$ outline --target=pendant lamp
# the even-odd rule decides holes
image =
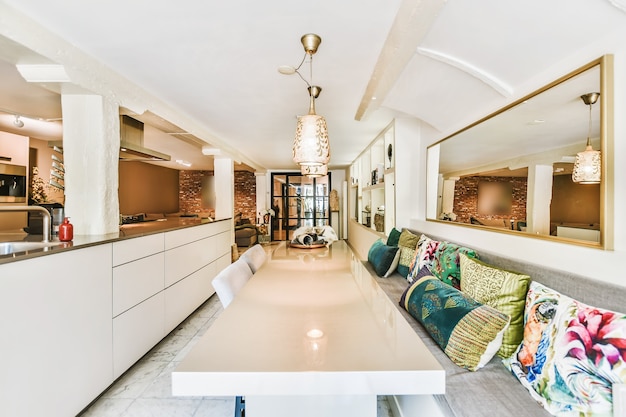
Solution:
[[[597,184],[601,182],[601,152],[593,149],[591,144],[592,122],[592,107],[598,100],[600,93],[596,92],[582,95],[581,98],[585,104],[589,106],[589,129],[587,139],[586,147],[584,151],[577,153],[572,174],[572,178],[573,182],[581,184]]]
[[[298,67],[283,66],[279,67],[279,72],[288,75],[297,73],[308,86],[309,100],[309,110],[307,115],[298,117],[293,147],[293,159],[301,168],[302,175],[313,177],[319,177],[327,175],[330,156],[330,146],[326,121],[324,117],[316,114],[315,109],[315,101],[321,92],[321,87],[312,84],[312,60],[322,40],[317,34],[305,34],[300,38],[306,54]],[[310,83],[300,74],[299,70],[307,57],[309,58],[310,72]]]
[[[309,114],[298,117],[293,148],[293,160],[302,167],[320,167],[328,164],[330,157],[330,148],[327,127],[324,117],[320,116],[315,113],[315,99],[321,91],[321,88],[317,86],[312,86],[308,88],[310,99]]]

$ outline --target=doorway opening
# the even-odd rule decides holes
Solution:
[[[291,173],[272,173],[271,205],[276,215],[272,218],[272,240],[292,240],[294,231],[300,227],[309,226],[309,227],[331,225],[329,202],[329,197],[331,185],[331,173],[324,177],[314,178],[303,176],[298,172]]]

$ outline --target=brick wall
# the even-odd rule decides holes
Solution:
[[[454,212],[457,216],[456,222],[470,223],[470,217],[492,219],[511,219],[522,220],[526,218],[527,182],[527,178],[523,177],[499,177],[477,176],[464,177],[457,181],[455,185],[454,206]],[[495,182],[511,182],[512,186],[512,200],[511,213],[504,215],[483,215],[477,213],[478,201],[478,185],[480,181]]]
[[[214,207],[204,207],[202,203],[202,182],[205,177],[214,175],[213,171],[204,171],[180,170],[179,203],[179,211],[186,213],[196,213],[205,212],[210,209],[213,211]],[[252,223],[256,223],[256,179],[253,172],[245,171],[234,171],[234,213],[241,212],[243,218],[248,218]]]
[[[256,223],[257,214],[256,205],[256,178],[254,172],[244,171],[234,171],[234,178],[235,183],[234,188],[234,209],[235,213],[240,212],[242,213],[242,218],[248,218],[251,223]]]
[[[213,175],[213,171],[204,171],[182,170],[181,169],[179,177],[179,210],[184,213],[195,213],[206,212],[209,208],[202,206],[202,182],[204,177]]]

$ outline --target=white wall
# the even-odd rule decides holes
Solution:
[[[477,120],[475,113],[472,119],[462,120],[444,132],[438,132],[428,126],[423,126],[415,131],[418,137],[401,137],[396,133],[396,155],[402,158],[397,160],[396,197],[398,201],[397,227],[408,227],[468,245],[478,250],[483,250],[532,263],[544,265],[596,279],[626,286],[626,277],[621,273],[626,257],[626,221],[621,213],[626,213],[626,120],[623,116],[626,112],[626,45],[622,42],[626,37],[626,28],[581,50],[577,54],[547,69],[515,91],[510,101],[515,100],[607,53],[614,54],[614,153],[607,156],[609,165],[614,171],[613,178],[607,178],[609,187],[608,193],[613,195],[614,223],[607,231],[614,234],[614,250],[604,250],[566,244],[540,239],[509,235],[442,223],[425,221],[426,179],[426,147]],[[485,107],[482,117],[498,109]]]

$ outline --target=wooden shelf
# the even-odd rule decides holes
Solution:
[[[371,186],[363,187],[363,191],[369,191],[379,189],[384,189],[386,183],[382,182]]]

